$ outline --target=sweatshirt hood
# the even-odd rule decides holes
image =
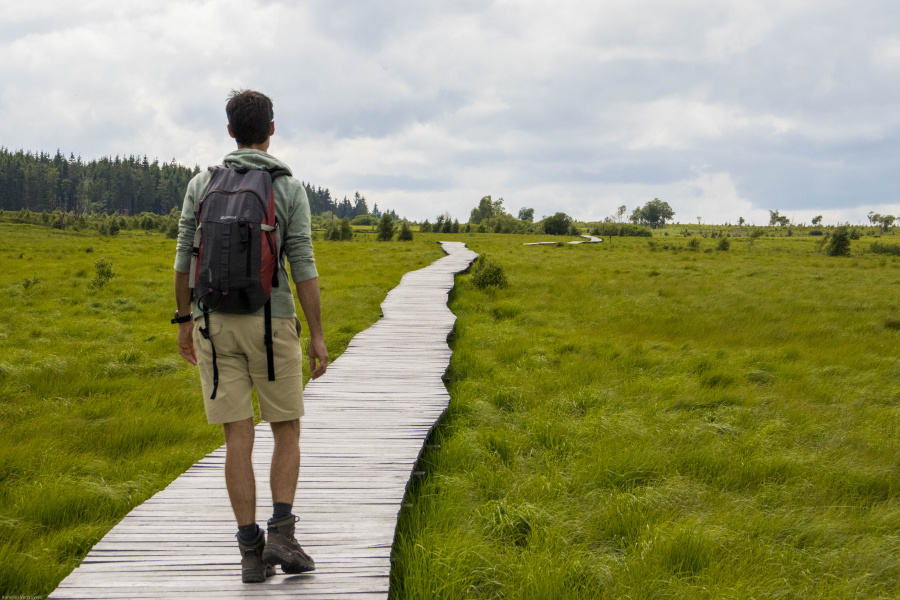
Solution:
[[[292,174],[288,166],[274,157],[262,151],[253,149],[238,149],[225,156],[223,163],[228,167],[242,169],[261,169],[265,170],[280,169],[286,170]]]

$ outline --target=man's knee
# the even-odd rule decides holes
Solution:
[[[274,422],[270,423],[271,428],[276,442],[284,442],[288,443],[295,442],[299,442],[300,430],[300,418],[286,421]]]
[[[255,433],[252,418],[223,424],[224,434],[226,446],[237,447],[248,446],[252,448]]]

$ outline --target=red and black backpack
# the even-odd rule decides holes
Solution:
[[[280,265],[281,241],[276,219],[273,183],[276,178],[290,173],[285,170],[236,169],[225,167],[209,167],[212,175],[195,213],[197,225],[192,252],[190,283],[198,304],[204,315],[204,326],[198,330],[212,345],[214,384],[211,399],[215,399],[218,383],[218,373],[215,348],[209,333],[209,313],[214,312],[249,315],[264,306],[266,348],[269,380],[275,381],[271,319],[271,289],[278,286],[278,273]]]

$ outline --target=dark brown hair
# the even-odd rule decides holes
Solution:
[[[270,125],[274,118],[273,103],[265,94],[251,90],[233,90],[229,96],[226,108],[226,112],[229,124],[238,144],[242,145],[261,144],[269,137]]]

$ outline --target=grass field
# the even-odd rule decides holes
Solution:
[[[206,424],[196,371],[176,355],[176,328],[168,323],[174,309],[173,280],[174,242],[157,233],[123,231],[114,238],[31,225],[0,223],[0,235],[4,240],[0,257],[0,432],[0,596],[48,594],[102,536],[128,512],[223,442],[220,428]],[[418,239],[407,243],[376,243],[361,236],[359,242],[315,242],[322,294],[326,343],[333,360],[345,349],[352,336],[380,318],[379,302],[407,271],[427,265],[443,255],[433,240]],[[92,286],[100,258],[111,264],[115,276],[100,289]]]
[[[396,598],[894,598],[900,596],[900,316],[897,310],[900,258],[869,253],[870,237],[853,242],[849,258],[826,257],[811,237],[731,238],[729,251],[715,251],[719,240],[697,238],[695,252],[672,228],[667,238],[619,239],[599,245],[523,247],[527,236],[451,235],[504,266],[510,285],[507,289],[478,291],[468,275],[459,276],[450,303],[458,318],[449,372],[451,407],[422,461],[428,475],[411,489],[398,529],[392,590]]]
[[[647,239],[617,239],[598,245],[524,247],[535,236],[418,234],[413,243],[316,242],[327,343],[334,359],[354,334],[379,318],[378,304],[404,273],[439,258],[438,238],[460,240],[504,266],[510,285],[505,290],[475,290],[470,275],[459,276],[450,303],[458,318],[448,376],[452,405],[422,461],[428,475],[412,487],[398,527],[392,589],[395,598],[890,598],[900,596],[900,422],[900,321],[895,300],[900,284],[900,257],[870,253],[871,237],[853,241],[851,258],[829,258],[816,250],[817,239],[804,236],[731,239],[728,251],[715,250],[720,240],[698,238],[693,251],[678,229]],[[117,239],[0,222],[5,243],[0,253],[0,428],[0,594],[46,595],[117,520],[222,442],[220,429],[206,425],[196,375],[176,354],[171,314],[173,241],[154,233],[122,231]],[[100,290],[91,286],[101,256],[119,273]]]

